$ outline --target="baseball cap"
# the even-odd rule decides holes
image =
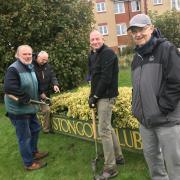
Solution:
[[[127,30],[129,30],[133,27],[146,27],[144,26],[148,25],[152,24],[151,19],[149,18],[150,17],[144,14],[138,14],[134,16],[133,16],[130,21],[129,24],[129,26]]]

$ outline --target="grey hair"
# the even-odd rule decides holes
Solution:
[[[18,46],[15,56],[15,58],[18,58],[20,50],[25,47],[27,47],[31,49],[33,51],[31,46],[27,45],[22,45]]]
[[[45,51],[40,51],[37,56],[40,56],[46,54],[44,55],[48,55],[49,54]]]

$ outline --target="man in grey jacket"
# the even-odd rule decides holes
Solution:
[[[133,87],[132,102],[132,109],[134,116],[140,121],[140,131],[142,138],[144,155],[147,162],[152,180],[180,180],[180,55],[176,47],[170,42],[165,39],[160,37],[159,31],[156,30],[152,24],[150,18],[144,14],[138,14],[130,20],[128,31],[130,32],[136,45],[135,49],[136,53],[134,56],[131,68],[132,72],[132,83]]]

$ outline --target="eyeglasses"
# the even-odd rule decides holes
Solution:
[[[151,26],[146,25],[148,26],[142,27],[132,27],[131,29],[131,33],[134,34],[139,33],[143,33]]]

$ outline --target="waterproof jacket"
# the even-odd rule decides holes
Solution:
[[[36,75],[38,79],[39,83],[40,91],[40,93],[45,93],[46,95],[46,96],[50,97],[50,95],[52,91],[52,87],[55,85],[59,86],[58,81],[54,72],[53,69],[49,63],[43,64],[45,65],[39,65],[36,60],[33,60],[33,62],[35,69]]]
[[[4,96],[6,110],[7,112],[15,115],[34,114],[39,111],[39,107],[37,105],[20,103],[21,102],[17,102],[6,95],[6,94],[10,94],[22,99],[27,102],[31,99],[36,100],[38,100],[39,97],[38,92],[38,82],[35,74],[34,69],[32,64],[28,65],[22,64],[20,60],[17,59],[12,65],[10,65],[6,73],[4,82],[4,86],[5,98]]]
[[[118,74],[119,70],[118,65],[118,59],[114,51],[105,45],[104,45],[99,49],[97,50],[95,54],[93,52],[92,57],[93,55],[92,59],[90,56],[91,63],[89,64],[91,80],[91,91],[90,96],[94,96],[95,95],[99,98],[112,98],[118,96]]]
[[[133,86],[132,101],[132,110],[133,114],[139,121],[143,125],[148,128],[162,126],[172,126],[180,123],[180,56],[178,51],[176,47],[171,43],[165,39],[160,38],[152,37],[149,44],[148,42],[144,47],[140,49],[136,48],[136,53],[133,60],[131,68],[132,70],[132,82]]]

